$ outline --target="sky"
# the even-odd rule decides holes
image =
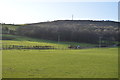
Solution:
[[[94,0],[90,1],[86,0],[82,1],[76,0],[67,1],[63,0],[56,1],[52,0],[53,1],[42,0],[44,1],[36,0],[0,0],[0,23],[15,24],[20,24],[33,23],[42,22],[58,20],[71,20],[73,14],[73,20],[107,20],[118,21],[118,1],[116,0],[111,0],[109,1],[107,0],[103,2],[102,0],[100,1],[96,1]]]

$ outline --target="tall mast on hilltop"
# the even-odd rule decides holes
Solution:
[[[72,21],[73,19],[73,13],[72,15]]]

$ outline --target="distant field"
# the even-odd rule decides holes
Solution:
[[[2,44],[3,46],[10,45],[14,45],[29,46],[53,46],[54,48],[67,49],[68,49],[68,46],[73,45],[80,45],[82,47],[89,47],[90,46],[91,47],[97,45],[95,44],[81,43],[74,42],[60,41],[59,43],[56,41],[46,40],[34,38],[26,37],[22,36],[8,35],[5,34],[2,36],[8,39],[11,39],[9,40],[2,40]]]
[[[117,78],[118,76],[118,48],[95,48],[93,49],[72,50],[3,50],[3,78]]]
[[[15,30],[20,27],[20,25],[16,25],[8,24],[2,24],[2,28],[6,27],[11,30]]]

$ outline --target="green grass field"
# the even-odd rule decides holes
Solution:
[[[5,34],[1,36],[5,37],[12,38],[12,40],[2,40],[2,44],[3,46],[10,45],[15,45],[30,46],[53,46],[54,48],[67,49],[68,49],[68,46],[73,45],[80,45],[82,47],[91,47],[89,46],[93,47],[91,46],[96,46],[96,44],[80,43],[74,42],[60,41],[59,43],[56,41],[46,40],[34,38],[26,37],[22,36],[8,35]]]
[[[2,45],[4,46],[9,45],[13,45],[32,46],[55,46],[53,47],[58,48],[60,49],[50,50],[30,50],[24,49],[16,50],[18,49],[6,50],[2,50],[2,65],[2,77],[5,78],[117,78],[118,76],[118,48],[101,48],[81,49],[68,49],[68,46],[71,45],[79,45],[83,47],[92,47],[98,45],[96,44],[81,43],[73,42],[69,42],[61,41],[60,40],[59,45],[57,41],[45,40],[41,39],[31,38],[28,37],[11,35],[3,34],[3,37],[12,39],[13,40],[2,40]]]
[[[95,49],[90,49],[72,50],[3,50],[3,72],[3,78],[117,78],[118,76],[118,52],[117,48],[93,48]]]

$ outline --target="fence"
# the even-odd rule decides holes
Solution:
[[[2,49],[56,49],[52,46],[28,46],[16,45],[2,45]]]

